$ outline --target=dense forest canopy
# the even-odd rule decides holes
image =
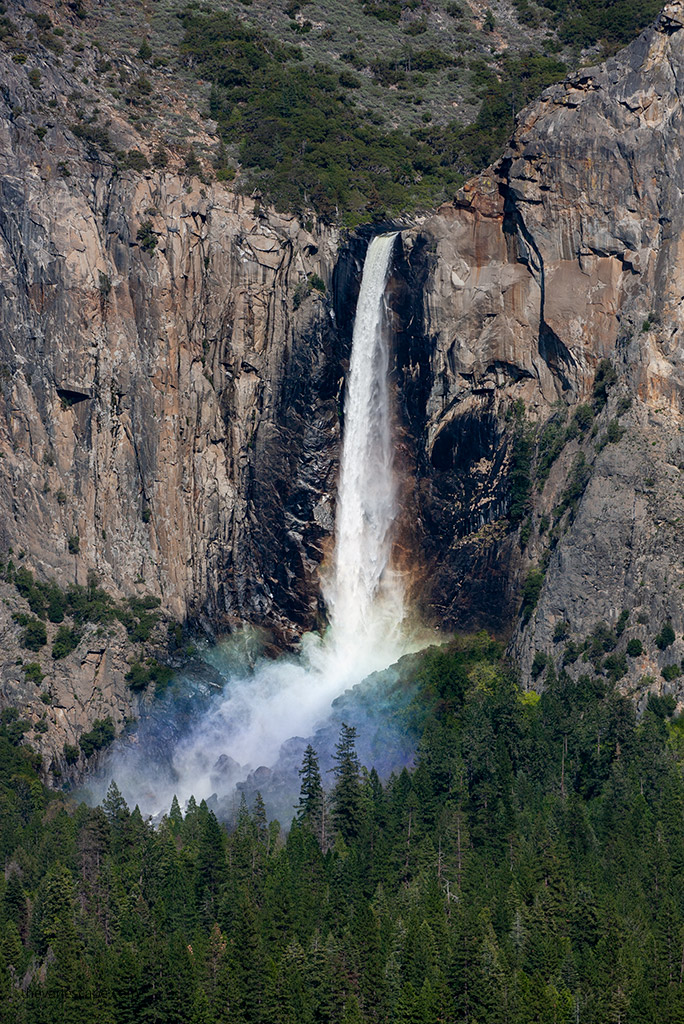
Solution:
[[[181,1022],[253,1024],[496,1022],[675,1022],[684,1019],[683,774],[684,720],[673,717],[674,699],[652,697],[640,721],[632,702],[590,671],[575,682],[549,665],[543,694],[521,692],[497,645],[483,634],[427,654],[413,675],[417,690],[404,722],[419,742],[416,767],[382,783],[358,764],[353,728],[342,727],[331,791],[324,797],[316,752],[308,749],[301,769],[302,795],[289,832],[267,820],[259,797],[251,808],[243,802],[227,830],[204,804],[174,805],[157,829],[127,807],[114,785],[102,807],[77,806],[41,787],[30,753],[8,723],[0,734],[0,839],[5,870],[0,883],[0,1020],[9,1024]]]

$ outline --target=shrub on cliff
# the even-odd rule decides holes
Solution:
[[[108,130],[103,126],[95,123],[81,122],[72,126],[72,131],[75,136],[81,139],[95,149],[100,149],[106,152],[111,152],[113,148],[110,136]]]
[[[56,660],[62,659],[68,656],[79,644],[81,637],[80,632],[63,625],[58,629],[52,645],[52,658]]]
[[[149,169],[149,163],[146,156],[139,149],[130,149],[121,159],[120,166],[124,169],[128,169],[139,172]]]
[[[132,663],[125,677],[131,689],[135,692],[144,691],[151,683],[155,683],[155,693],[158,697],[165,690],[173,675],[173,670],[154,658],[149,658],[144,665],[138,659]]]
[[[108,716],[104,719],[96,719],[91,730],[81,736],[79,743],[81,749],[86,757],[90,757],[94,752],[103,748],[111,743],[115,736],[115,729],[111,716]]]
[[[140,225],[137,232],[136,239],[141,248],[147,252],[153,252],[157,244],[157,238],[154,232],[151,220],[143,220]]]
[[[47,634],[45,624],[37,618],[31,617],[21,613],[17,613],[12,616],[16,622],[23,627],[20,637],[20,641],[23,646],[32,651],[37,651],[47,643]]]
[[[660,651],[662,651],[674,643],[676,637],[671,622],[667,621],[662,627],[660,631],[653,640]]]
[[[596,412],[600,412],[606,405],[608,396],[608,392],[617,380],[617,373],[612,363],[608,359],[604,359],[599,362],[596,372],[593,388],[593,394],[594,408]]]
[[[529,571],[527,576],[523,585],[522,594],[521,616],[523,623],[527,622],[537,605],[545,579],[545,574],[543,570],[535,567]]]
[[[511,445],[510,468],[508,478],[510,492],[508,517],[512,524],[519,524],[528,512],[531,487],[532,464],[534,453],[534,428],[526,421],[525,408],[523,402],[515,402],[509,415],[515,421]]]

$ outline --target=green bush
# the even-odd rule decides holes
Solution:
[[[79,748],[73,745],[65,743],[63,750],[64,750],[64,756],[67,764],[73,764],[77,762],[79,758]]]
[[[82,625],[87,622],[100,623],[110,621],[115,617],[117,610],[115,603],[109,594],[97,585],[95,574],[90,573],[87,587],[77,584],[71,584],[66,591],[65,597],[69,613],[77,625]]]
[[[8,741],[14,746],[18,746],[22,741],[24,733],[30,729],[30,723],[20,718],[18,709],[14,707],[4,708],[0,714],[0,725]]]
[[[624,431],[620,426],[617,418],[613,418],[608,424],[606,436],[608,443],[615,443],[619,441],[623,435]]]
[[[564,666],[570,664],[574,664],[582,652],[582,647],[574,641],[569,641],[564,648],[562,661]]]
[[[613,651],[617,644],[617,638],[614,631],[604,622],[598,622],[585,642],[585,650],[586,658],[593,663],[598,672],[601,668],[602,659],[605,653]]]
[[[524,406],[521,402],[513,405],[510,413],[514,421],[514,427],[511,444],[510,469],[508,474],[509,494],[509,509],[508,518],[512,524],[517,525],[525,518],[529,508],[531,485],[532,464],[534,455],[534,428],[527,422]]]
[[[49,582],[43,585],[43,592],[47,605],[46,610],[49,621],[58,624],[63,621],[67,608],[67,601],[66,594],[53,582]]]
[[[547,666],[549,662],[549,657],[544,651],[536,651],[531,667],[531,672],[532,678],[536,680]]]
[[[570,440],[579,435],[586,432],[592,425],[594,418],[594,412],[591,406],[587,403],[582,403],[576,407],[566,433],[566,440]]]
[[[111,743],[115,736],[115,729],[111,716],[108,716],[104,719],[96,719],[91,730],[81,736],[79,743],[81,750],[88,759],[95,752],[103,748]]]
[[[676,637],[670,621],[667,621],[662,627],[660,631],[654,639],[654,641],[659,650],[663,651],[675,641]]]
[[[528,621],[537,605],[538,601],[545,579],[545,574],[540,568],[533,568],[529,572],[523,585],[522,596],[521,616],[525,624]]]
[[[627,644],[626,653],[631,657],[639,657],[643,652],[643,646],[641,641],[637,638],[631,638]]]
[[[148,169],[150,165],[145,155],[139,150],[133,149],[128,151],[122,161],[122,167],[140,172]]]
[[[155,683],[155,692],[158,696],[165,690],[173,675],[173,670],[153,658],[149,658],[144,665],[138,660],[132,663],[125,678],[133,692],[140,692],[146,689],[150,683]]]
[[[612,363],[608,359],[604,359],[599,362],[596,373],[593,388],[594,410],[599,413],[606,405],[608,396],[608,392],[617,380],[617,373]]]
[[[27,601],[32,612],[39,617],[43,618],[45,614],[45,597],[40,585],[37,585],[32,573],[23,566],[19,566],[14,573],[13,581],[16,588],[20,595]]]
[[[201,176],[201,165],[193,147],[191,145],[185,158],[185,168],[190,175],[197,176]]]
[[[558,642],[567,638],[570,631],[570,624],[565,620],[559,620],[555,625],[553,635],[554,642]]]
[[[647,709],[657,717],[663,719],[670,718],[676,709],[677,703],[676,699],[670,694],[659,696],[649,692],[647,702]],[[652,677],[644,677],[649,679],[653,682]]]
[[[153,154],[152,159],[153,167],[161,169],[168,167],[168,153],[163,145],[159,145]]]
[[[148,252],[153,252],[157,245],[157,238],[154,232],[151,220],[144,220],[140,225],[138,229],[136,239],[142,250]]]
[[[682,673],[681,666],[677,663],[673,663],[662,668],[661,673],[662,677],[667,681],[671,681],[679,677]]]
[[[52,658],[58,660],[68,656],[79,644],[81,637],[81,633],[62,624],[58,630],[53,641],[52,648]]]
[[[402,9],[401,0],[362,0],[362,5],[364,13],[380,20],[389,22],[393,24],[398,24],[401,16]]]
[[[135,641],[144,642],[150,639],[150,637],[159,617],[153,610],[160,606],[160,599],[150,596],[143,598],[130,598],[125,605],[116,609],[116,616],[124,625],[130,638]]]
[[[131,689],[135,692],[143,691],[149,685],[150,679],[148,671],[138,659],[130,665],[131,666],[125,677]]]
[[[37,651],[47,643],[47,634],[45,624],[37,618],[32,618],[25,615],[15,615],[14,618],[23,628],[20,638],[20,642],[23,646],[32,651]]]
[[[558,503],[554,509],[554,516],[558,521],[569,509],[569,516],[571,523],[574,519],[580,502],[591,476],[591,467],[587,462],[583,452],[578,452],[573,461],[566,485]]]
[[[611,654],[603,661],[603,670],[608,676],[611,681],[615,683],[625,675],[628,671],[626,657],[624,654]]]
[[[96,149],[100,149],[106,152],[111,152],[113,149],[109,133],[105,127],[94,123],[80,122],[71,127],[74,135]]]
[[[554,415],[544,427],[539,438],[537,453],[536,478],[541,486],[548,477],[552,466],[560,453],[566,441],[566,435],[564,427],[565,412]]]
[[[29,662],[23,666],[25,681],[37,684],[35,685],[40,685],[44,677],[40,664],[37,662]]]

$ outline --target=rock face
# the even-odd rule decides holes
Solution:
[[[195,178],[162,172],[116,172],[106,159],[91,160],[80,142],[58,125],[39,144],[12,110],[29,101],[19,85],[0,107],[0,281],[0,373],[0,545],[24,549],[32,567],[61,581],[85,581],[87,568],[95,568],[103,584],[117,594],[140,590],[157,594],[177,617],[202,616],[217,625],[282,617],[283,625],[312,621],[309,579],[332,523],[329,503],[339,434],[336,400],[343,353],[335,352],[325,286],[330,284],[336,246],[335,232],[320,229],[314,238],[294,218],[255,212],[255,203]],[[69,551],[69,538],[78,537],[78,554]]]
[[[535,610],[527,608],[511,644],[528,680],[536,652],[560,658],[561,638],[584,639],[599,621],[614,626],[623,610],[629,612],[629,625],[616,649],[618,656],[630,636],[641,638],[646,654],[629,662],[628,682],[653,674],[684,655],[682,601],[682,389],[684,204],[682,197],[684,118],[683,5],[668,4],[658,23],[617,57],[551,88],[523,114],[504,158],[406,238],[409,263],[427,269],[422,313],[431,377],[421,436],[424,473],[419,485],[427,552],[434,562],[427,599],[450,621],[463,624],[479,608],[481,621],[502,625],[518,593],[514,582],[536,566],[545,577]],[[511,410],[520,399],[537,434],[526,457],[533,480],[522,530],[511,530]],[[550,469],[543,469],[544,423],[569,423],[573,411],[586,402],[592,406],[586,428],[558,427],[565,438]],[[663,654],[654,646],[653,637],[670,618],[678,641]],[[594,383],[606,370],[610,360],[609,388]]]
[[[259,202],[180,170],[129,170],[70,131],[64,99],[76,80],[44,60],[40,90],[23,65],[2,52],[0,105],[0,549],[22,552],[23,563],[43,578],[85,583],[91,571],[113,596],[157,595],[167,613],[221,631],[243,621],[266,625],[283,641],[320,622],[317,572],[332,537],[343,382],[351,335],[351,320],[368,231],[341,240],[336,230],[259,208]],[[671,3],[656,25],[619,56],[550,89],[524,113],[503,160],[416,227],[405,231],[388,294],[396,329],[397,428],[406,488],[402,543],[425,614],[453,628],[487,627],[502,633],[519,610],[522,581],[527,580],[525,603],[510,643],[529,681],[547,655],[560,664],[561,642],[582,642],[599,622],[622,627],[605,648],[621,658],[628,639],[640,638],[646,653],[629,659],[626,680],[645,691],[662,668],[684,656],[682,602],[682,390],[684,181],[684,20],[681,3]],[[110,706],[119,725],[136,708],[124,680],[129,653],[123,643],[109,672],[89,638],[71,658],[82,679],[78,727],[59,736],[74,739]],[[41,710],[11,667],[19,633],[9,605],[0,614],[6,653],[2,699],[26,702],[33,721]],[[114,119],[109,129],[117,149],[146,148],[146,140]],[[678,639],[661,653],[652,638],[669,619]],[[56,691],[69,698],[54,669]]]
[[[334,494],[340,433],[338,396],[349,352],[337,337],[331,288],[338,246],[337,231],[261,209],[258,199],[241,197],[219,182],[208,183],[185,169],[177,155],[169,154],[169,169],[129,170],[120,156],[129,150],[152,157],[153,144],[107,106],[107,91],[97,83],[98,50],[84,47],[72,67],[34,43],[28,64],[0,45],[0,445],[0,555],[63,587],[93,578],[115,599],[150,596],[160,599],[165,615],[219,632],[244,621],[267,626],[276,640],[288,642],[319,620],[317,570],[334,525]],[[64,742],[73,745],[109,707],[117,729],[139,709],[125,679],[129,661],[149,653],[114,630],[104,642],[88,628],[78,649],[62,663],[51,660],[49,643],[35,657],[20,646],[21,626],[11,617],[29,610],[10,585],[0,615],[3,644],[0,704],[16,703],[26,721],[49,721],[49,738],[39,732],[31,741],[58,761]],[[99,104],[74,134],[74,103],[86,71]],[[21,663],[39,660],[53,702],[47,712],[36,687],[24,683]],[[87,128],[95,117],[108,126],[103,136]],[[68,8],[49,8],[53,18],[72,17]]]

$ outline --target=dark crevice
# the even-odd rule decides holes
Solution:
[[[89,392],[79,391],[72,389],[56,387],[56,391],[58,396],[64,405],[70,407],[88,400],[93,396]]]

